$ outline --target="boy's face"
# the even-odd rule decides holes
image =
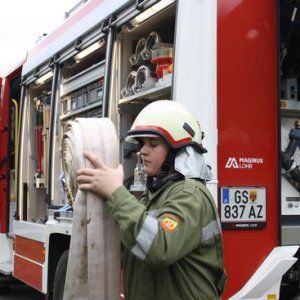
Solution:
[[[159,171],[160,170],[163,163],[164,162],[169,151],[169,147],[165,141],[160,137],[146,137],[142,139],[142,143],[143,145],[140,152],[142,156],[144,166],[144,170],[147,175],[152,177],[156,175]]]

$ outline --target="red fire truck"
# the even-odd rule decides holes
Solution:
[[[68,204],[63,188],[63,177],[61,163],[61,145],[65,122],[78,117],[109,117],[113,120],[120,138],[120,161],[124,166],[127,180],[133,175],[136,162],[135,148],[124,142],[124,136],[138,112],[150,102],[160,99],[182,102],[195,112],[205,133],[206,160],[212,167],[214,178],[206,184],[216,199],[223,229],[225,262],[228,278],[224,299],[300,299],[300,268],[299,261],[300,229],[300,97],[298,81],[300,74],[300,19],[297,0],[114,0],[89,0],[53,32],[44,38],[29,52],[25,61],[1,77],[0,122],[0,287],[6,289],[16,279],[42,292],[50,299],[62,299],[60,283],[65,279],[66,255],[69,248],[72,223],[72,210],[62,209]]]

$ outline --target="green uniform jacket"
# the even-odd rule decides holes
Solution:
[[[223,291],[226,279],[223,263],[222,238],[218,216],[212,196],[206,187],[198,181],[191,179],[184,179],[176,182],[169,182],[159,190],[153,193],[147,191],[139,201],[123,187],[118,188],[107,201],[107,206],[117,225],[125,251],[123,261],[125,300],[218,300]]]

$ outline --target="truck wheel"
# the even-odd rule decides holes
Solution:
[[[56,270],[54,279],[53,292],[53,299],[58,300],[63,300],[64,292],[65,281],[67,269],[67,265],[68,261],[69,250],[67,250],[63,252],[58,262],[58,264]]]
[[[297,294],[296,296],[291,299],[293,300],[300,300],[300,294]]]
[[[9,292],[10,288],[10,286],[0,286],[0,294],[4,294]]]

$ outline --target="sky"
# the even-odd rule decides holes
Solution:
[[[65,19],[65,13],[71,10],[81,0],[0,0],[0,76],[4,75],[10,71],[21,61],[26,57],[27,51],[34,47],[35,44],[44,33],[50,33],[58,27]]]

